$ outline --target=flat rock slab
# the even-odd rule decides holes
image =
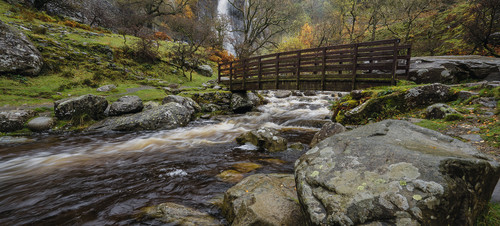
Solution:
[[[398,224],[405,225],[473,225],[488,203],[500,175],[499,164],[479,153],[470,145],[437,132],[420,127],[404,121],[386,120],[332,136],[321,142],[296,161],[295,174],[299,199],[311,223],[315,225]]]

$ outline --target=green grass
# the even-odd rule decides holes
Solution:
[[[0,0],[0,19],[5,22],[14,22],[31,29],[31,31],[23,31],[32,41],[42,54],[44,61],[44,66],[39,76],[33,77],[10,74],[0,76],[0,106],[8,105],[13,106],[47,104],[59,99],[87,94],[106,95],[110,101],[119,98],[117,94],[127,92],[126,88],[135,88],[146,85],[160,88],[172,84],[178,84],[183,87],[199,87],[203,83],[216,77],[205,77],[193,72],[193,82],[186,77],[170,63],[169,54],[174,43],[166,41],[159,41],[159,52],[160,60],[152,63],[145,63],[136,59],[126,51],[123,35],[108,33],[101,33],[102,29],[79,26],[86,29],[64,26],[64,19],[50,17],[43,13],[10,5],[4,1]],[[144,101],[153,100],[161,100],[165,93],[163,90],[143,90],[125,95],[139,95]],[[97,87],[113,83],[119,87],[114,93],[100,93],[96,91]],[[126,36],[127,45],[133,48],[133,43],[139,39],[132,36]],[[47,32],[40,32],[41,25],[48,26]],[[207,61],[208,64],[215,68],[215,63]],[[111,49],[113,55],[109,55]]]
[[[496,203],[490,203],[488,207],[489,207],[488,212],[484,215],[478,218],[477,222],[477,226],[485,226],[500,225],[500,204]]]

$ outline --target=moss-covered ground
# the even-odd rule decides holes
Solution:
[[[108,101],[113,101],[124,95],[137,95],[145,101],[159,101],[166,95],[162,88],[174,84],[181,87],[199,87],[203,83],[216,77],[204,77],[194,71],[192,82],[173,65],[169,56],[173,43],[169,41],[158,41],[157,49],[160,59],[150,62],[139,59],[133,55],[134,43],[140,39],[132,36],[124,36],[110,32],[101,28],[92,28],[86,25],[61,18],[51,17],[43,12],[39,12],[19,6],[12,6],[4,1],[0,1],[0,20],[16,27],[28,36],[42,54],[44,61],[43,69],[38,76],[30,77],[17,74],[0,74],[0,109],[13,109],[21,106],[40,107],[50,107],[54,101],[68,97],[86,94],[96,94],[107,96]],[[118,88],[111,92],[103,93],[97,92],[96,88],[109,84],[115,84]],[[204,63],[208,64],[215,68],[215,63],[205,59]]]

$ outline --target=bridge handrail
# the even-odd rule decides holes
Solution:
[[[310,80],[314,78],[321,82],[321,89],[325,90],[329,88],[324,86],[328,79],[347,79],[346,75],[350,75],[352,80],[351,85],[352,89],[356,88],[357,81],[361,79],[380,78],[388,78],[388,76],[384,77],[379,74],[373,74],[374,71],[391,71],[390,78],[391,85],[395,84],[397,70],[404,70],[407,78],[409,71],[409,65],[411,54],[411,44],[400,45],[400,39],[390,39],[377,41],[322,47],[290,51],[270,54],[242,59],[229,62],[222,62],[218,64],[219,74],[218,79],[220,83],[224,77],[228,77],[230,90],[263,89],[261,83],[265,75],[267,80],[274,79],[275,83],[274,89],[279,89],[280,77],[285,77],[288,79],[295,78],[295,88],[300,90],[302,81],[301,74]],[[251,88],[246,86],[246,82],[255,79],[252,82],[259,86]],[[233,84],[240,84],[239,88],[233,87]],[[404,65],[400,65],[400,61],[404,61]],[[321,77],[316,75],[321,72]],[[326,74],[336,72],[332,75]],[[360,70],[362,74],[357,74]],[[290,76],[285,76],[288,74],[293,74]]]

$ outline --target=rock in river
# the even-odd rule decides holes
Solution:
[[[220,222],[213,217],[206,213],[203,213],[188,207],[184,206],[174,203],[163,203],[156,206],[143,208],[141,215],[144,217],[155,218],[161,221],[170,225],[192,226],[201,225],[221,225]]]
[[[297,199],[297,195],[295,189],[295,183],[293,175],[283,174],[256,174],[246,178],[226,192],[224,198],[224,202],[222,207],[223,213],[228,221],[234,226],[245,225],[274,225],[278,226],[285,225],[305,225],[304,217]]]
[[[250,143],[258,147],[262,150],[266,150],[272,152],[276,152],[283,151],[287,149],[287,141],[285,138],[278,136],[278,131],[272,128],[261,128],[261,129],[250,131],[236,138],[236,141],[240,144]]]
[[[184,126],[191,120],[192,114],[187,108],[177,103],[168,103],[158,107],[132,115],[118,117],[108,118],[89,127],[89,130],[106,131],[112,130],[115,131],[138,131],[145,130],[168,129],[173,129],[182,126]]]
[[[389,224],[410,225],[474,225],[476,219],[486,208],[500,174],[500,169],[498,163],[479,153],[470,145],[437,132],[420,127],[404,121],[388,120],[365,126],[327,138],[302,156],[295,164],[295,174],[299,199],[312,225],[356,225],[360,224],[381,225]]]
[[[259,105],[260,101],[259,97],[255,94],[251,92],[247,92],[243,93],[233,93],[231,97],[231,107],[233,112],[238,113],[244,113],[250,111],[255,107]]]
[[[10,111],[0,112],[0,132],[11,132],[22,129],[24,125],[28,119],[34,116],[34,112],[29,110],[14,110]]]

